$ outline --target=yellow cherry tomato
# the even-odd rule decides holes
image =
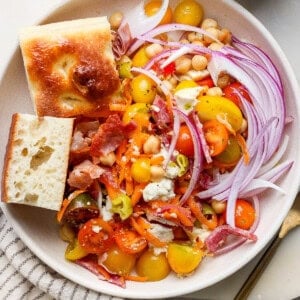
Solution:
[[[167,254],[167,258],[170,266],[172,270],[176,273],[180,275],[186,275],[190,273],[196,269],[200,263],[203,257],[203,251],[188,245],[175,243],[170,243],[168,247]]]
[[[202,123],[203,122],[214,119],[220,120],[224,121],[224,125],[227,121],[229,123],[234,131],[238,131],[242,127],[243,117],[241,111],[238,106],[228,99],[224,97],[218,96],[201,96],[196,106],[196,110],[200,119]]]
[[[78,241],[78,239],[74,239],[74,241],[69,243],[66,249],[65,254],[65,259],[73,261],[79,259],[86,256],[89,253],[84,249],[82,248]]]
[[[140,183],[144,183],[149,182],[151,177],[150,166],[150,159],[148,158],[139,158],[135,161],[134,161],[131,167],[131,175],[134,180]]]
[[[175,93],[179,91],[180,90],[184,89],[189,88],[197,87],[198,85],[195,81],[191,80],[184,80],[180,82],[179,83],[176,87],[175,89]]]
[[[133,269],[135,265],[136,260],[136,256],[135,255],[126,253],[122,251],[116,246],[112,246],[104,255],[104,259],[103,264],[107,269],[113,273],[117,273],[117,274],[122,276],[130,274]]]
[[[141,103],[139,102],[151,104],[153,101],[156,95],[157,91],[155,82],[150,78],[143,74],[138,75],[132,79],[131,84],[131,94],[134,101],[134,102]]]
[[[163,279],[169,275],[170,269],[165,253],[161,253],[157,255],[150,249],[149,249],[143,253],[138,260],[136,266],[136,270],[138,275],[147,277],[148,282],[149,281],[158,281]]]
[[[146,51],[145,50],[146,46],[143,46],[136,52],[132,59],[132,66],[135,67],[144,67],[147,63],[149,61],[149,57],[146,55]]]
[[[182,0],[175,8],[173,18],[175,23],[180,23],[194,26],[198,26],[201,22],[203,17],[203,7],[197,2],[193,0]]]
[[[156,14],[160,8],[162,4],[162,1],[160,0],[154,0],[147,3],[144,8],[145,10],[146,15],[150,17]],[[172,11],[170,7],[168,7],[165,14],[159,24],[160,25],[171,23],[172,19]]]
[[[144,128],[148,128],[150,115],[149,112],[149,105],[145,103],[136,103],[129,106],[128,106],[123,115],[122,119],[125,124],[129,123],[132,120],[136,122],[139,127]]]

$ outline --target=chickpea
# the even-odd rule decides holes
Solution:
[[[116,156],[114,152],[112,152],[108,153],[108,154],[104,156],[104,155],[99,157],[100,163],[103,165],[107,166],[111,166],[115,163],[116,159]]]
[[[219,87],[211,87],[213,88],[209,88],[206,94],[206,95],[213,96],[222,96],[223,93],[221,88]]]
[[[209,18],[205,18],[207,19],[204,19],[202,23],[201,28],[205,30],[209,28],[217,28],[218,26],[218,24],[216,20]]]
[[[243,118],[241,128],[240,129],[240,133],[244,133],[247,129],[248,123],[247,125],[247,120]]]
[[[163,47],[159,44],[158,44],[155,43],[150,45],[145,48],[145,52],[148,57],[148,58],[152,58],[153,57],[159,53],[163,51]]]
[[[217,214],[220,214],[224,212],[226,208],[226,203],[221,201],[216,200],[212,200],[211,205],[214,210]]]
[[[220,29],[219,31],[218,29],[213,27],[210,27],[206,29],[206,32],[211,35],[210,36],[206,35],[204,35],[204,42],[206,42],[208,44],[213,43],[211,42],[215,42],[213,41],[215,40],[210,37],[211,36],[216,39],[218,39]]]
[[[143,150],[145,154],[156,154],[160,151],[161,143],[160,139],[156,136],[152,135],[151,134],[145,142],[143,146]]]
[[[123,18],[123,14],[120,12],[116,12],[112,14],[109,19],[109,22],[112,28],[116,30],[117,29],[118,29],[121,23]]]
[[[219,51],[221,48],[222,50],[223,44],[218,43],[214,42],[212,43],[207,47],[210,49],[215,51]]]
[[[209,71],[205,69],[206,70],[195,71],[197,70],[191,70],[186,73],[186,76],[188,76],[194,81],[196,81],[201,80],[210,75]]]
[[[231,38],[232,34],[231,33],[227,28],[224,28],[220,30],[218,39],[225,44],[229,44],[231,42]]]
[[[174,87],[169,80],[163,80],[162,82],[164,86],[168,88],[168,90],[173,90]]]
[[[230,85],[231,79],[231,78],[229,74],[225,73],[222,74],[221,73],[217,81],[217,86],[221,88],[221,89],[225,88],[229,83]]]
[[[191,69],[192,63],[191,59],[186,56],[182,56],[175,60],[175,63],[176,73],[180,74],[184,74]]]
[[[203,42],[199,40],[196,40],[191,43],[194,45],[196,45],[202,47],[204,46]]]
[[[153,181],[159,181],[165,176],[165,172],[163,168],[160,166],[159,166],[154,165],[150,167],[150,173],[151,175],[150,180]]]
[[[192,67],[196,70],[198,71],[206,69],[208,62],[207,58],[205,56],[201,55],[194,55],[192,59]]]
[[[203,37],[203,35],[195,32],[190,32],[187,37],[188,41],[191,42],[197,41],[201,41]]]
[[[177,86],[178,82],[177,78],[175,76],[172,76],[168,79],[170,83],[174,88]]]

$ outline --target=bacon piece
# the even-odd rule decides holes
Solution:
[[[105,269],[101,266],[98,263],[96,259],[92,257],[92,258],[88,256],[81,259],[76,260],[76,264],[77,264],[85,268],[97,276],[98,279],[102,280],[107,281],[123,288],[125,288],[125,281],[124,277],[114,274],[110,273]]]
[[[155,123],[159,129],[165,131],[163,130],[171,129],[172,117],[169,111],[165,101],[160,97],[156,97],[153,102],[151,114],[153,118],[155,121]]]
[[[238,228],[234,228],[228,225],[223,225],[218,227],[209,235],[205,241],[206,246],[208,250],[208,251],[213,252],[217,251],[219,247],[223,245],[224,244],[227,237],[227,236],[232,235],[239,236],[245,238],[249,240],[256,241],[257,239],[256,235],[246,230],[243,230]]]
[[[117,31],[112,44],[112,48],[115,58],[118,60],[126,53],[130,45],[131,45],[132,39],[130,28],[127,22],[122,22],[120,26]]]
[[[97,156],[106,155],[111,152],[116,150],[125,138],[127,138],[130,133],[136,128],[136,124],[134,122],[130,122],[124,126],[118,114],[113,114],[108,117],[105,123],[101,124],[96,135],[92,138],[92,142],[90,150],[90,154],[93,156]]]
[[[84,160],[83,162],[76,166],[74,168],[70,174],[69,173],[69,177],[67,181],[70,186],[73,187],[84,190],[88,187],[93,183],[93,180],[98,178],[103,174],[105,170],[89,161],[90,160]]]

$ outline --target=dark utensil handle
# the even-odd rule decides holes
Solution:
[[[266,250],[254,268],[235,297],[234,300],[243,300],[247,299],[248,296],[257,282],[263,272],[267,266],[274,254],[280,243],[282,239],[277,235],[276,236],[276,237],[271,243]]]

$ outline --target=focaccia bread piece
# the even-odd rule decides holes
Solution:
[[[70,117],[81,115],[87,115],[107,108],[112,98],[117,97],[120,82],[112,50],[110,25],[106,17],[91,18],[74,20],[23,28],[20,33],[20,44],[30,92],[37,115],[42,116]]]
[[[59,210],[64,196],[71,140],[72,136],[74,119],[70,118],[42,117],[26,114],[13,114],[8,142],[6,152],[2,177],[2,201],[9,203],[15,203],[24,204],[41,207],[53,210]]]

